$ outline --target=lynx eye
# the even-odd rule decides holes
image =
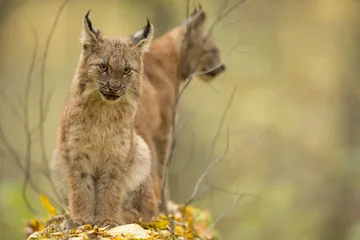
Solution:
[[[98,67],[99,71],[104,72],[106,72],[108,70],[108,66],[105,64],[99,64]]]
[[[129,67],[125,67],[123,71],[123,72],[125,75],[129,75],[132,71],[133,70]]]

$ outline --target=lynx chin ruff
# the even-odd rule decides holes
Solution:
[[[81,39],[82,50],[78,66],[70,90],[70,96],[63,109],[58,130],[57,146],[54,152],[51,165],[51,172],[54,183],[64,202],[69,208],[69,219],[65,227],[70,228],[89,223],[101,226],[108,225],[112,226],[132,222],[139,217],[150,218],[156,210],[158,200],[154,192],[152,176],[153,175],[152,156],[147,144],[136,132],[134,122],[141,91],[141,86],[143,71],[143,53],[148,50],[153,36],[153,26],[148,22],[144,28],[129,37],[115,38],[103,36],[91,23],[88,12],[83,19],[83,27]]]

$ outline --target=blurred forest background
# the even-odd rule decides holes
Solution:
[[[224,56],[238,42],[238,46],[227,60],[227,71],[209,85],[195,79],[187,89],[181,101],[179,138],[170,172],[171,197],[177,202],[182,203],[188,198],[197,179],[212,160],[223,152],[227,136],[226,131],[230,129],[230,148],[244,148],[218,164],[212,171],[207,182],[209,189],[195,204],[211,210],[216,218],[232,203],[234,196],[230,193],[238,190],[247,193],[230,213],[218,223],[217,227],[224,239],[268,239],[351,240],[360,239],[360,83],[359,78],[360,47],[360,2],[355,0],[253,0],[234,11],[215,28],[213,36]],[[32,56],[37,42],[37,52],[29,101],[29,125],[33,132],[31,140],[32,178],[41,191],[55,198],[48,180],[43,173],[45,167],[38,128],[41,64],[48,34],[62,0],[0,0],[0,124],[5,135],[24,165],[27,148],[23,110],[25,85]],[[66,99],[80,53],[79,39],[83,15],[91,7],[91,20],[105,35],[122,36],[131,34],[144,26],[146,14],[154,25],[157,37],[182,22],[186,15],[186,0],[70,0],[63,10],[49,47],[45,69],[45,99],[49,104],[44,126],[45,157],[49,158],[55,143],[55,135],[61,109]],[[34,216],[21,197],[24,174],[17,165],[14,156],[2,142],[0,146],[0,240],[24,239],[23,231],[24,221]],[[199,1],[207,13],[208,28],[226,1],[218,0]],[[211,146],[224,110],[236,85],[237,91],[223,125],[217,146]],[[40,216],[47,216],[39,203],[39,194],[29,186],[27,192],[30,203]],[[34,28],[37,34],[36,42]]]

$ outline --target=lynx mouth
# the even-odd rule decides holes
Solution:
[[[110,101],[115,101],[119,99],[121,95],[112,93],[105,93],[101,91],[100,91],[102,96],[107,100]]]
[[[217,68],[205,74],[206,75],[211,77],[215,77],[222,72],[225,71],[225,67],[226,66],[222,65]]]

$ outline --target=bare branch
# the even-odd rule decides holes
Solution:
[[[4,91],[3,90],[0,94],[1,94],[2,98],[4,101],[5,105],[9,106],[10,110],[15,117],[21,122],[23,121],[23,117],[22,115],[15,106],[9,99]]]
[[[35,215],[37,215],[37,214],[36,210],[32,207],[27,197],[27,188],[30,177],[31,171],[31,135],[29,125],[29,116],[28,112],[29,108],[28,106],[29,102],[29,97],[32,80],[32,74],[34,69],[36,57],[37,56],[38,42],[37,33],[35,29],[32,29],[33,31],[34,36],[35,40],[35,44],[28,72],[27,77],[24,96],[24,104],[23,108],[24,114],[24,129],[26,138],[25,161],[25,176],[22,189],[22,195],[25,202],[29,210]]]
[[[219,21],[221,21],[223,19],[236,9],[241,6],[251,1],[249,0],[241,0],[239,1],[226,10],[225,10],[221,13],[219,17]]]
[[[215,87],[214,88],[210,82],[206,82],[207,86],[209,86],[212,90],[214,93],[219,94],[219,92]]]
[[[225,152],[211,163],[210,164],[199,178],[195,185],[194,189],[189,199],[186,201],[187,205],[191,203],[195,198],[198,191],[199,187],[203,180],[209,173],[213,166],[219,162],[225,157],[228,152],[229,148],[230,136],[229,128],[228,127],[227,136],[226,147]],[[221,131],[223,125],[227,114],[228,113],[232,103],[234,99],[237,88],[237,86],[235,86],[230,96],[229,100],[221,117],[217,132],[216,133],[214,137],[210,147],[212,152],[211,153],[211,158],[213,155],[214,149],[218,141]]]
[[[44,125],[48,113],[50,98],[51,100],[51,93],[46,97],[46,101],[44,103],[45,81],[45,73],[46,65],[50,44],[59,20],[62,13],[69,0],[64,0],[58,9],[56,13],[55,18],[46,40],[45,44],[45,48],[43,54],[41,68],[40,84],[39,107],[39,125],[40,143],[42,155],[42,159],[45,166],[46,173],[45,174],[49,180],[56,195],[60,199],[59,193],[57,192],[49,173],[49,165],[46,153],[45,141],[44,136]]]
[[[166,188],[166,184],[167,178],[166,178],[173,154],[176,144],[177,129],[175,119],[176,121],[176,115],[178,111],[179,106],[180,98],[192,79],[193,78],[197,76],[207,74],[207,73],[212,71],[219,67],[224,63],[227,58],[225,56],[224,60],[212,68],[205,71],[196,72],[190,75],[185,81],[184,86],[178,94],[176,91],[175,97],[175,101],[173,114],[172,131],[172,135],[171,142],[169,146],[168,156],[166,157],[165,164],[166,164],[164,169],[163,178],[161,186],[161,207],[165,214],[166,214],[167,210],[167,206],[165,194]],[[227,55],[228,56],[230,55],[232,51],[236,48],[239,43],[237,43],[229,52]]]
[[[229,148],[229,133],[226,144],[226,147],[224,152],[221,156],[217,158],[209,164],[203,173],[201,174],[196,183],[192,193],[186,202],[186,205],[188,205],[192,202],[193,202],[198,192],[200,185],[204,179],[209,173],[210,171],[213,167],[227,156]]]
[[[218,19],[221,15],[224,10],[225,12],[225,10],[227,7],[229,3],[229,0],[223,0],[222,2],[222,6],[220,8],[217,13],[217,17]]]
[[[7,153],[11,155],[15,161],[16,164],[20,170],[26,174],[26,170],[21,161],[21,158],[17,152],[13,147],[8,141],[4,132],[0,124],[0,141],[6,149]],[[37,194],[43,193],[48,196],[50,195],[45,192],[45,191],[39,189],[39,187],[35,184],[30,175],[28,180],[30,185],[34,190]],[[55,205],[60,208],[62,207],[53,199],[49,197],[50,201]]]
[[[188,204],[190,204],[196,196],[198,192],[200,184],[201,184],[204,179],[209,173],[214,166],[225,158],[237,152],[245,149],[253,145],[258,142],[258,140],[266,134],[269,130],[269,128],[264,131],[252,141],[242,147],[236,147],[233,151],[229,153],[229,138],[230,134],[228,129],[226,147],[224,153],[210,163],[202,174],[201,174],[196,183],[192,193],[186,202]]]
[[[238,86],[236,85],[233,89],[233,90],[231,94],[227,104],[221,117],[216,134],[214,137],[210,146],[211,151],[212,151],[210,155],[212,158],[214,150],[219,138],[221,134],[221,130],[222,128],[227,115],[233,102]]]
[[[266,129],[252,141],[251,141],[244,146],[240,147],[238,147],[236,148],[237,152],[238,150],[242,150],[247,148],[255,144],[259,141],[259,139],[266,135],[270,130],[271,129],[275,127],[275,125],[272,125],[272,126]]]
[[[195,72],[191,74],[186,78],[184,83],[184,87],[179,92],[179,84],[176,84],[174,92],[175,100],[172,119],[172,134],[171,141],[169,145],[168,154],[165,160],[165,165],[163,173],[163,177],[161,185],[161,208],[168,217],[168,212],[166,198],[165,194],[167,181],[167,175],[170,165],[176,143],[177,130],[176,127],[176,115],[178,111],[180,99],[184,91],[190,83],[193,78],[200,75],[203,75],[212,71],[224,64],[226,56],[223,61],[209,69],[205,71]],[[209,36],[214,27],[227,15],[231,13],[234,9],[241,5],[241,4],[246,1],[242,0],[232,6],[229,10],[225,11],[226,10],[220,11],[226,13],[221,13],[212,25],[208,32],[207,36]],[[181,49],[180,62],[181,64],[186,49],[187,43],[188,38],[191,31],[186,31],[186,35],[182,44]],[[196,69],[197,64],[199,60],[199,57],[203,47],[202,46],[198,49],[197,60],[194,69]],[[186,0],[186,12],[187,18],[189,15],[189,0]],[[233,49],[226,55],[229,56],[232,51],[236,48],[239,43],[237,43]],[[178,73],[180,73],[182,65],[179,63],[179,69]],[[172,233],[173,233],[173,226],[170,220]],[[205,43],[207,37],[203,40],[202,45]],[[207,175],[205,173],[204,177]],[[198,183],[200,184],[202,180]],[[212,168],[211,166],[209,170]],[[197,193],[197,189],[195,194]],[[212,164],[215,165],[216,163]]]
[[[237,194],[237,192],[233,192],[229,190],[215,186],[212,186],[211,189],[216,191],[225,193],[231,195],[236,196]],[[245,196],[253,198],[259,201],[262,201],[262,199],[258,196],[248,193],[242,193],[243,196]]]
[[[192,203],[196,201],[202,197],[204,195],[210,190],[212,189],[213,184],[211,180],[208,180],[206,183],[205,187],[200,191],[198,193],[194,198],[192,201]]]
[[[223,7],[218,12],[217,17],[211,25],[202,41],[202,42],[201,46],[197,49],[197,55],[196,53],[197,58],[192,70],[194,72],[196,71],[200,58],[201,54],[203,50],[203,46],[207,40],[212,34],[213,31],[218,24],[227,16],[236,9],[241,6],[248,2],[250,0],[240,0],[232,6],[226,10],[226,9],[228,5],[228,1],[226,1]],[[187,81],[185,81],[185,86],[189,84],[193,77],[190,77],[188,83],[186,84]],[[218,67],[222,65],[223,63],[218,66]],[[215,68],[210,71],[217,69]],[[191,27],[190,25],[187,27]],[[186,41],[184,41],[185,43],[186,45]]]
[[[238,19],[236,20],[231,22],[225,23],[224,24],[219,26],[219,28],[223,28],[230,27],[240,22],[244,21],[244,19]]]
[[[232,211],[236,206],[239,201],[243,196],[243,194],[239,191],[241,190],[238,190],[236,195],[232,203],[228,209],[224,212],[221,213],[219,217],[215,220],[211,226],[211,228],[215,227],[215,226],[218,222]]]
[[[44,193],[33,183],[31,176],[32,163],[31,162],[31,146],[33,139],[33,135],[37,129],[39,129],[40,141],[43,162],[45,166],[45,175],[51,183],[55,193],[59,196],[55,189],[51,177],[50,179],[48,163],[46,155],[44,139],[44,130],[43,126],[48,113],[51,94],[47,95],[44,103],[45,77],[45,70],[48,53],[50,44],[59,19],[64,8],[69,0],[65,0],[59,8],[56,14],[54,22],[51,28],[45,43],[45,49],[43,54],[41,68],[40,85],[39,108],[39,124],[34,128],[30,129],[28,112],[29,110],[28,104],[30,92],[32,70],[34,67],[34,59],[31,63],[28,76],[26,83],[24,98],[18,98],[21,108],[24,113],[24,125],[26,138],[25,161],[25,167],[20,159],[22,158],[8,141],[3,130],[0,125],[0,140],[4,145],[10,155],[14,158],[17,165],[25,174],[25,178],[23,186],[23,193],[24,199],[29,206],[26,195],[26,192],[28,184],[38,193]],[[49,198],[51,202],[59,208],[63,208],[53,199]],[[34,209],[29,209],[33,212]],[[17,108],[13,107],[12,110]]]
[[[46,119],[46,115],[47,107],[44,102],[45,79],[45,72],[47,59],[49,48],[51,41],[59,20],[62,12],[69,0],[64,0],[57,12],[53,23],[45,43],[45,49],[43,53],[41,68],[40,84],[39,105],[40,109],[39,110],[39,119],[40,124],[39,128],[40,132],[40,143],[42,151],[42,158],[45,165],[46,167],[47,165],[47,170],[49,170],[48,164],[44,139],[44,128],[43,126]]]
[[[192,145],[191,143],[190,155],[187,161],[186,162],[184,167],[180,172],[184,174],[188,171],[191,165],[192,161],[194,157],[195,149],[195,134],[193,130],[192,132],[192,139],[191,141]]]
[[[175,103],[172,116],[172,127],[171,140],[170,145],[168,151],[169,154],[166,157],[165,161],[165,165],[163,173],[163,178],[161,184],[161,200],[160,207],[161,209],[167,217],[169,221],[170,225],[170,229],[171,235],[174,235],[174,223],[172,219],[170,218],[168,209],[166,196],[167,180],[167,176],[170,164],[173,154],[176,143],[176,137],[177,133],[175,127],[176,129],[176,116],[178,107],[179,99],[179,86],[178,82],[175,86],[174,93],[175,99]],[[181,47],[180,62],[181,62],[184,56],[186,44],[186,40],[182,42]],[[186,0],[186,18],[190,17],[189,16],[189,10],[190,0]],[[179,64],[178,68],[180,69],[181,68],[181,64]],[[187,31],[186,35],[188,36],[189,32]],[[182,71],[176,71],[179,73]]]

